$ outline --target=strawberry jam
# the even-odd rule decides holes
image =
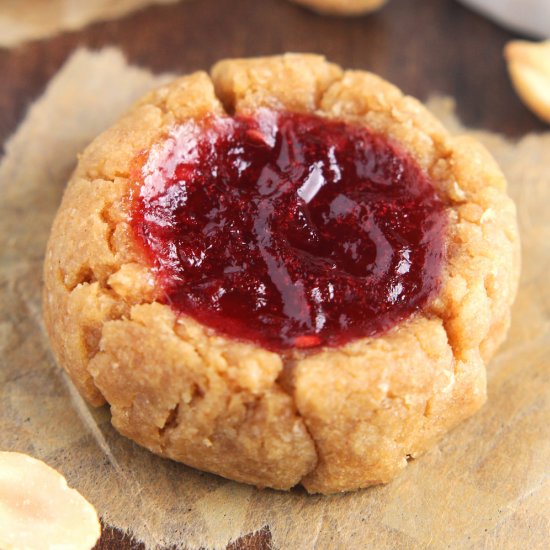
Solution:
[[[137,161],[131,226],[156,272],[166,302],[180,314],[185,314],[231,338],[251,341],[274,351],[340,345],[354,339],[383,333],[424,306],[437,290],[443,255],[444,208],[431,183],[410,156],[384,138],[363,127],[305,114],[260,110],[252,116],[212,117],[184,122]]]

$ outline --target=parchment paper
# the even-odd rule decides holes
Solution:
[[[489,402],[480,413],[454,430],[432,451],[410,464],[402,476],[387,486],[331,497],[309,496],[299,489],[288,493],[256,489],[199,472],[150,454],[116,433],[109,424],[109,409],[90,410],[53,362],[43,333],[40,310],[41,266],[47,233],[77,152],[103,128],[111,124],[132,100],[163,79],[126,65],[120,53],[113,49],[95,53],[80,51],[74,54],[32,108],[7,146],[7,152],[0,165],[0,448],[31,453],[61,470],[75,487],[91,500],[107,523],[128,530],[150,547],[182,543],[189,548],[224,548],[229,541],[268,525],[276,549],[394,548],[483,548],[490,549],[547,548],[550,526],[550,278],[550,133],[527,136],[516,144],[489,133],[475,132],[496,156],[510,180],[510,190],[519,207],[524,253],[524,269],[510,337],[489,368]],[[435,100],[431,104],[453,131],[461,130],[448,100]]]
[[[92,22],[114,19],[153,4],[167,4],[174,3],[180,0],[0,0],[0,47],[12,47],[26,41],[48,37],[62,31],[77,30]]]

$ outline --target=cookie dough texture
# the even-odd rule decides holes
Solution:
[[[518,280],[519,250],[515,208],[506,193],[506,182],[494,161],[482,146],[468,137],[451,137],[421,104],[373,74],[360,71],[345,71],[315,55],[286,55],[277,57],[220,61],[210,72],[188,75],[143,97],[119,122],[98,137],[81,155],[54,223],[46,254],[44,308],[46,325],[57,360],[67,370],[80,392],[94,405],[110,404],[113,425],[123,434],[156,453],[238,481],[282,489],[302,483],[308,491],[326,493],[350,490],[389,481],[451,428],[477,411],[486,399],[485,365],[505,337]],[[311,353],[297,351],[285,356],[219,335],[161,303],[153,273],[133,239],[128,222],[129,211],[128,190],[133,158],[159,141],[173,124],[209,113],[246,113],[261,107],[316,113],[324,117],[362,124],[400,143],[429,175],[448,205],[447,253],[440,292],[422,314],[418,314],[381,337],[360,339],[345,346]]]
[[[358,15],[368,13],[376,10],[382,7],[388,0],[291,0],[294,2],[305,6],[321,13],[348,16]]]

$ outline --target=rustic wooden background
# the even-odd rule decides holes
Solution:
[[[289,51],[323,53],[331,60],[346,67],[372,70],[396,84],[406,92],[424,100],[433,92],[456,97],[458,113],[467,125],[500,132],[512,137],[547,128],[523,107],[510,86],[502,56],[503,45],[510,39],[517,37],[464,8],[454,0],[391,0],[385,9],[373,15],[352,19],[325,17],[313,14],[284,0],[189,0],[175,5],[150,8],[113,22],[95,24],[79,32],[66,33],[43,41],[32,42],[10,50],[0,50],[0,142],[2,146],[24,115],[27,108],[42,92],[48,81],[58,70],[76,46],[99,48],[106,45],[116,45],[125,52],[130,62],[161,72],[166,71],[183,73],[206,68],[222,57],[267,55]],[[109,526],[104,526],[104,533],[96,548],[100,550],[135,550],[144,548]],[[271,548],[271,536],[267,527],[230,544],[228,550],[263,550]]]

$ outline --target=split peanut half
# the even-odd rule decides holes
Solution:
[[[521,100],[530,110],[543,120],[550,123],[550,40],[539,43],[524,41],[513,41],[508,43],[505,48],[504,53],[508,66],[508,70],[514,87]]]
[[[46,549],[91,550],[99,538],[101,529],[97,514],[92,505],[77,491],[68,487],[66,480],[61,474],[41,461],[24,454],[15,452],[0,452],[0,549],[5,550],[42,550]]]

